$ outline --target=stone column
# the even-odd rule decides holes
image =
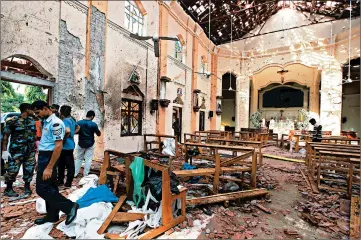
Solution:
[[[244,75],[242,76],[237,77],[236,84],[236,104],[235,119],[235,123],[236,131],[240,131],[240,128],[245,127],[243,128],[247,128],[249,125],[249,92],[250,82],[248,77]]]
[[[332,131],[332,135],[340,135],[341,127],[341,121],[342,99],[342,72],[339,65],[335,64],[330,68],[324,69],[321,74],[321,97],[320,116],[320,120],[319,120],[323,127],[323,131]]]

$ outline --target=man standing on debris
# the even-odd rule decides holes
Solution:
[[[26,103],[22,103],[19,107],[21,115],[12,117],[6,120],[2,145],[2,157],[7,163],[7,172],[5,175],[5,181],[7,186],[3,194],[10,197],[17,197],[18,195],[13,189],[13,182],[15,182],[21,166],[23,164],[23,179],[25,183],[25,195],[30,195],[32,192],[30,188],[30,183],[32,179],[34,171],[35,163],[36,135],[36,128],[34,119],[31,117],[33,113],[31,109],[31,104]],[[7,149],[9,136],[10,138],[9,152]]]
[[[63,143],[63,148],[59,159],[58,168],[58,184],[60,187],[63,183],[65,187],[71,187],[74,176],[75,171],[74,158],[73,154],[75,146],[74,138],[74,134],[78,132],[80,128],[77,124],[75,120],[71,116],[71,106],[63,105],[60,109],[60,116],[64,123],[65,127],[65,135]],[[65,168],[67,169],[67,173],[65,185],[64,180]]]
[[[97,124],[93,120],[95,116],[95,112],[91,110],[86,113],[86,118],[77,122],[80,127],[79,136],[79,140],[77,148],[77,159],[75,163],[75,173],[74,177],[78,176],[82,163],[83,159],[85,160],[85,164],[83,174],[86,177],[89,173],[94,153],[94,147],[95,149],[94,142],[95,144],[94,135],[95,134],[100,137],[101,133]]]
[[[65,128],[64,124],[50,109],[46,102],[39,100],[32,104],[35,114],[44,120],[43,122],[42,135],[39,147],[38,166],[36,181],[36,191],[39,196],[45,200],[46,204],[46,209],[47,215],[43,218],[36,219],[34,223],[39,225],[48,222],[57,222],[59,219],[59,211],[64,212],[67,216],[65,223],[67,225],[71,223],[76,217],[79,205],[66,198],[60,194],[57,185],[57,161],[61,153],[63,145],[63,141],[65,133]]]
[[[176,118],[173,123],[172,127],[174,130],[174,134],[177,138],[178,142],[180,142],[181,129],[180,128],[180,122],[178,118]]]
[[[322,140],[322,125],[319,125],[314,118],[310,119],[309,121],[314,127],[312,139],[312,142],[321,142]]]

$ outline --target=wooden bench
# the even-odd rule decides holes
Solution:
[[[186,198],[187,188],[182,187],[179,194],[172,194],[170,187],[170,182],[169,167],[164,165],[151,162],[147,160],[144,160],[144,166],[146,166],[162,173],[162,214],[161,225],[158,227],[150,230],[138,237],[141,239],[152,239],[163,233],[173,227],[186,220]],[[131,170],[129,167],[134,157],[133,155],[126,154],[112,150],[107,150],[106,154],[110,153],[121,157],[125,157],[126,189],[126,195],[121,195],[118,202],[102,225],[98,230],[98,234],[103,234],[107,228],[112,223],[127,222],[139,219],[143,219],[145,215],[143,214],[138,214],[119,212],[120,207],[122,206],[126,199],[131,200],[133,191],[133,180]],[[174,217],[173,214],[173,204],[178,198],[181,202],[181,215]],[[108,157],[105,157],[103,162],[101,176],[107,175],[106,174],[107,169],[111,167],[111,163]],[[105,234],[105,238],[120,239],[120,234]],[[103,184],[103,178],[99,178],[99,184]]]
[[[251,156],[252,157],[251,168],[245,168],[245,171],[239,171],[242,169],[238,169],[239,172],[243,172],[248,171],[251,173],[251,187],[255,188],[256,184],[257,159],[257,157],[254,148],[247,147],[231,146],[209,144],[191,143],[184,143],[187,150],[195,147],[209,149],[209,156],[205,159],[215,161],[215,170],[216,168],[214,179],[214,192],[216,193],[218,192],[219,176],[222,166],[229,166],[229,164],[237,164],[250,165],[245,160]],[[220,156],[220,150],[228,151],[232,151],[232,158],[224,158]],[[185,158],[188,163],[188,150]],[[240,151],[241,155],[237,156]],[[191,166],[194,163],[190,162]]]
[[[181,152],[181,149],[178,143],[178,141],[177,136],[168,135],[150,134],[144,134],[144,152],[150,152],[148,151],[154,152],[160,154],[162,154],[163,149],[162,148],[161,142],[165,139],[167,138],[174,139],[175,143],[175,147],[176,157],[180,156]],[[152,145],[156,145],[156,148],[152,148]]]
[[[257,158],[254,148],[246,147],[232,146],[208,144],[196,143],[185,143],[186,150],[196,147],[201,148],[208,149],[209,154],[208,159],[214,161],[215,163],[213,168],[204,168],[189,170],[178,170],[173,172],[179,177],[202,176],[213,177],[213,189],[211,189],[212,195],[205,197],[187,199],[187,203],[192,204],[202,204],[232,200],[239,198],[260,196],[268,193],[266,189],[254,189],[256,186]],[[219,180],[222,179],[228,181],[244,182],[244,172],[250,172],[250,183],[251,191],[241,191],[223,194],[218,194],[219,184]],[[242,173],[241,179],[228,178],[219,176],[224,173]],[[225,158],[221,157],[220,151],[232,151],[232,158]],[[248,157],[252,157],[252,162],[250,163],[245,161]],[[188,156],[186,156],[186,161],[188,161]],[[240,151],[241,155],[237,155]]]
[[[325,189],[340,192],[346,193],[350,199],[352,195],[352,188],[355,179],[356,179],[359,187],[359,179],[357,180],[356,176],[360,177],[360,153],[353,153],[342,151],[337,151],[333,150],[329,151],[319,150],[319,160],[317,174],[317,185],[319,189]],[[331,187],[321,184],[321,180],[328,182],[346,185],[346,188],[336,187]],[[337,176],[343,179],[336,179],[331,177],[327,177],[335,174],[337,174]]]
[[[257,153],[259,157],[258,158],[258,164],[261,165],[263,164],[263,156],[262,151],[263,145],[261,141],[249,141],[235,140],[231,140],[219,139],[209,138],[208,140],[207,138],[207,143],[211,144],[214,143],[222,145],[237,146],[252,146],[258,149],[258,151]]]

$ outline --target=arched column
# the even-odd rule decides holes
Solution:
[[[236,80],[236,97],[235,102],[236,100],[235,119],[235,127],[236,131],[240,131],[241,127],[247,128],[249,124],[249,100],[250,100],[249,96],[250,82],[248,76],[244,75],[240,76],[238,76]]]

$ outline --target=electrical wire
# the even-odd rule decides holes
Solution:
[[[231,44],[230,49],[231,49],[230,58],[230,86],[229,91],[233,91],[231,84],[232,74],[232,67],[231,62],[232,64],[233,50],[232,46],[233,41],[232,43],[233,39],[233,29],[232,25],[233,27],[232,20],[232,13],[231,15],[231,22],[230,20],[231,26],[231,39],[230,46]]]
[[[351,77],[350,70],[351,66],[350,64],[351,58],[351,54],[350,56],[351,52],[351,25],[352,9],[352,1],[350,0],[350,7],[349,24],[349,44],[348,42],[349,47],[348,56],[349,60],[348,69],[348,79],[346,79],[350,82],[352,82],[351,78],[349,77]]]

